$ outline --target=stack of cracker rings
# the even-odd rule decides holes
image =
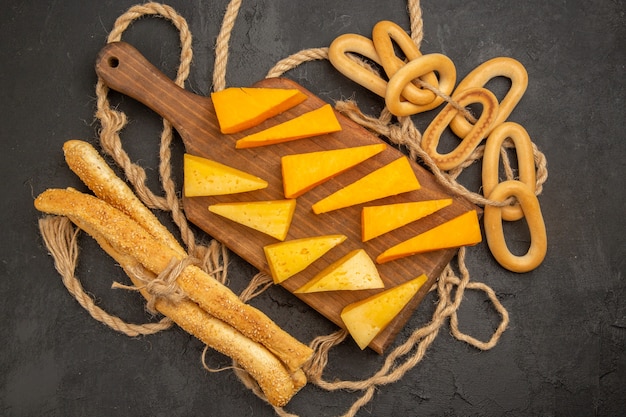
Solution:
[[[515,272],[527,272],[539,266],[545,257],[547,249],[547,239],[545,226],[537,197],[535,162],[533,145],[527,131],[517,123],[506,121],[526,90],[528,82],[527,72],[521,63],[514,59],[506,57],[493,58],[474,69],[455,87],[457,75],[454,63],[446,55],[435,53],[422,55],[415,43],[404,30],[393,22],[381,21],[374,26],[371,39],[355,34],[340,35],[329,47],[328,58],[335,68],[347,77],[385,99],[385,104],[390,113],[398,117],[410,116],[434,109],[447,102],[423,133],[420,144],[439,170],[450,171],[461,167],[470,157],[485,138],[482,172],[482,185],[484,196],[490,203],[485,204],[484,219],[486,240],[494,257],[503,267]],[[514,221],[526,218],[530,234],[531,242],[527,253],[521,256],[515,255],[508,249],[504,236],[502,220]],[[508,138],[517,152],[519,178],[500,182],[498,178],[501,148]],[[511,86],[501,102],[484,86],[495,77],[505,77],[511,79]],[[447,127],[462,140],[455,149],[443,155],[437,149],[441,137]],[[388,80],[383,79],[375,70],[354,58],[354,54],[364,57],[383,67]],[[476,120],[465,108],[472,104],[482,105],[481,116]],[[407,59],[396,56],[394,42],[401,50]]]

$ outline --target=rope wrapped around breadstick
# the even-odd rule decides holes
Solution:
[[[169,232],[112,170],[94,148],[85,141],[71,140],[64,144],[65,157],[68,165],[98,197],[130,217],[153,238],[148,247],[154,255],[148,255],[131,242],[130,250],[137,252],[134,256],[147,269],[157,274],[161,273],[173,259],[181,261],[188,256],[184,250]],[[245,335],[262,344],[279,357],[291,371],[298,369],[310,358],[313,352],[309,347],[301,343],[284,331],[260,311],[240,301],[233,292],[196,266],[189,266],[183,270],[177,281],[182,290],[192,299],[208,312],[234,326]]]
[[[154,256],[158,250],[165,250],[164,246],[155,244],[154,238],[129,217],[96,197],[78,192],[72,189],[48,189],[35,199],[35,207],[44,213],[66,216],[79,227],[92,236],[108,254],[112,256],[124,269],[146,298],[152,297],[144,288],[143,282],[137,278],[137,271],[141,271],[142,276],[157,274],[154,265],[147,267],[142,264],[147,257]],[[234,359],[255,378],[270,403],[279,406],[285,405],[289,400],[307,381],[301,368],[291,373],[278,358],[262,345],[252,340],[237,329],[212,315],[189,298],[170,302],[167,298],[158,298],[155,303],[155,308],[178,324],[182,328],[195,336],[214,349],[223,353]],[[145,248],[152,245],[152,250]]]
[[[212,348],[229,356],[242,366],[256,381],[270,403],[276,406],[285,405],[294,394],[306,384],[306,377],[301,367],[312,355],[312,350],[284,331],[263,313],[244,303],[229,289],[196,266],[185,263],[175,280],[184,297],[180,298],[158,297],[153,304],[156,309]],[[171,267],[172,262],[184,262],[189,258],[184,250],[167,230],[133,193],[123,181],[119,179],[91,145],[80,141],[68,141],[64,147],[68,164],[98,197],[70,189],[51,189],[44,192],[35,200],[35,207],[44,213],[65,216],[95,239],[105,251],[123,267],[135,285],[147,299],[155,299],[144,284]]]

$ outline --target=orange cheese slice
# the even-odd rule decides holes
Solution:
[[[385,143],[376,144],[347,148],[283,156],[281,159],[284,194],[286,198],[296,198],[318,185],[339,174],[351,168],[386,149]]]
[[[475,210],[471,210],[442,224],[388,249],[378,256],[376,260],[379,264],[419,253],[464,246],[474,245],[481,242],[482,238],[477,213]]]
[[[319,108],[306,113],[282,123],[256,133],[243,137],[236,142],[236,149],[256,147],[270,145],[340,131],[341,127],[330,104],[327,104]]]
[[[267,119],[277,115],[302,102],[308,97],[297,89],[257,88],[251,88],[231,87],[211,94],[212,99],[221,132],[225,134],[235,133],[255,126]]]
[[[319,214],[375,200],[394,195],[419,189],[420,185],[410,164],[407,158],[403,156],[354,182],[312,205],[314,213]]]
[[[343,309],[340,315],[342,320],[350,334],[361,349],[365,349],[369,344],[402,310],[416,294],[427,280],[426,274],[418,277],[360,301],[350,304]]]
[[[345,235],[336,234],[338,235],[331,235],[302,238],[268,245],[264,247],[265,256],[269,266],[274,283],[278,284],[298,273],[304,270],[315,261],[320,258],[330,250],[347,239]]]
[[[208,206],[209,211],[229,219],[233,221],[273,237],[281,241],[286,238],[293,216],[296,206],[296,199],[289,199],[285,200],[258,201],[246,202],[220,203]]]
[[[297,293],[308,293],[328,291],[355,290],[384,288],[384,284],[378,273],[376,266],[364,249],[355,249],[343,257],[333,263],[320,272],[312,279],[294,292]]]
[[[265,180],[245,172],[212,160],[189,154],[184,154],[184,195],[187,197],[208,196],[232,194],[246,192],[265,188],[269,185]]]
[[[452,204],[452,199],[440,199],[423,201],[364,207],[362,211],[362,241],[364,242],[420,219],[441,209]]]

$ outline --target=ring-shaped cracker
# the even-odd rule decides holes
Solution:
[[[415,79],[434,71],[439,74],[439,86],[438,90],[448,96],[452,91],[456,82],[456,69],[453,62],[446,56],[442,54],[426,54],[409,62],[397,71],[389,80],[385,97],[385,101],[388,108],[391,113],[397,116],[407,116],[434,109],[444,101],[443,97],[439,96],[429,104],[423,105],[416,105],[412,103],[400,100],[401,95],[406,85]]]
[[[547,237],[545,225],[537,198],[532,190],[524,183],[514,180],[509,180],[500,183],[494,188],[489,197],[490,199],[501,202],[512,196],[518,200],[523,210],[530,233],[530,245],[527,253],[521,256],[517,256],[511,253],[505,241],[502,220],[502,208],[495,206],[484,206],[484,223],[486,240],[493,255],[500,265],[509,270],[520,273],[527,272],[539,266],[545,257],[547,250]]]
[[[524,94],[528,84],[528,75],[524,66],[518,61],[512,58],[506,57],[498,57],[489,60],[478,66],[465,77],[458,85],[455,90],[455,94],[471,88],[480,87],[484,87],[491,79],[502,76],[511,79],[511,85],[506,95],[499,104],[499,112],[492,128],[484,134],[487,135],[498,125],[505,122]],[[450,127],[455,134],[460,137],[464,137],[471,130],[472,125],[467,119],[459,115],[450,123]]]
[[[406,64],[406,61],[397,56],[394,49],[393,40],[404,54],[408,61],[416,59],[422,56],[417,46],[410,37],[401,27],[394,23],[389,21],[380,21],[374,27],[372,33],[372,38],[375,49],[380,59],[381,64],[390,79],[396,72]],[[435,93],[429,90],[422,88],[412,82],[406,85],[402,92],[402,96],[410,102],[416,105],[426,105],[432,102],[437,97]],[[420,77],[422,81],[431,85],[437,89],[439,86],[439,82],[434,72],[432,71]]]
[[[347,53],[355,53],[363,56],[382,66],[380,59],[371,40],[363,36],[355,34],[345,34],[336,38],[329,47],[328,58],[332,65],[341,73],[348,78],[380,96],[384,97],[387,90],[387,82],[377,74],[371,71],[348,56]]]
[[[519,180],[527,185],[534,194],[536,187],[536,175],[532,143],[527,131],[519,124],[512,122],[506,122],[494,128],[486,140],[482,166],[482,180],[483,192],[486,198],[490,198],[490,194],[499,182],[498,176],[499,172],[500,150],[505,139],[511,138],[515,147],[518,164]],[[518,220],[524,217],[524,213],[518,202],[514,205],[502,207],[502,218],[507,221],[513,221]]]
[[[476,88],[463,91],[451,99],[463,106],[479,102],[482,106],[482,112],[476,123],[455,149],[446,154],[440,154],[437,149],[442,134],[453,118],[458,114],[458,110],[450,103],[445,106],[426,129],[422,137],[421,145],[424,150],[433,160],[440,169],[448,171],[455,168],[463,163],[480,143],[485,136],[484,131],[490,128],[498,112],[498,100],[490,91],[483,88]]]

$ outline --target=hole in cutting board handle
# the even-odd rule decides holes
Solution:
[[[216,120],[212,113],[212,103],[210,97],[200,97],[179,86],[145,58],[136,48],[126,42],[110,42],[103,47],[98,54],[95,65],[95,70],[101,82],[109,88],[134,99],[145,105],[164,118],[170,121],[179,132],[183,132],[183,141],[189,142],[189,137],[185,136],[185,132],[192,128],[194,132],[191,137],[203,142],[210,136]]]
[[[116,68],[118,67],[120,63],[119,58],[115,57],[116,56],[112,56],[108,58],[107,63],[111,68]]]

